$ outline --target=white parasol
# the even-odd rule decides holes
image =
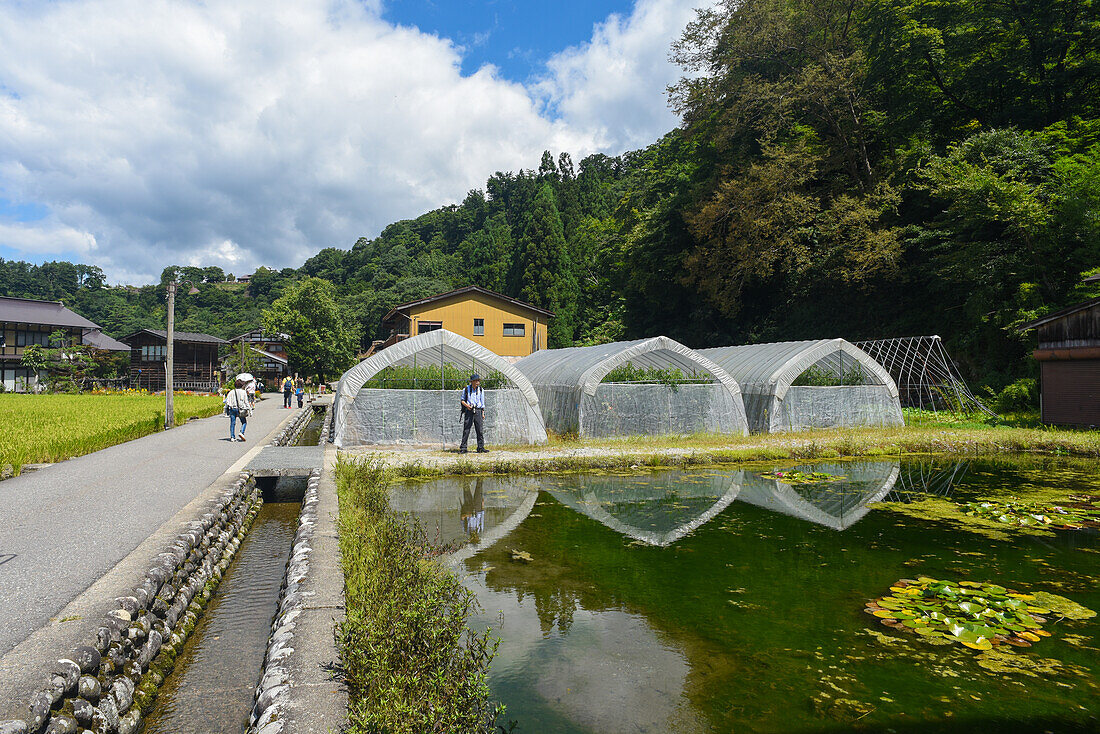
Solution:
[[[235,379],[240,381],[246,386],[250,383],[255,383],[255,378],[251,373],[245,372],[237,375]]]

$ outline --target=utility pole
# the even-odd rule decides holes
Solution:
[[[177,284],[174,279],[167,284],[167,336],[165,384],[166,406],[164,430],[168,430],[174,426],[174,387],[173,383],[174,373],[174,315]]]
[[[173,279],[167,283],[167,335],[165,385],[166,405],[164,431],[174,427],[174,317],[177,282]],[[193,295],[199,292],[192,281],[183,281],[190,286],[188,294]]]

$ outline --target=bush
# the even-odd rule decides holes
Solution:
[[[994,409],[1000,413],[1010,413],[1028,411],[1037,409],[1039,404],[1039,392],[1037,379],[1031,378],[1021,378],[1006,386],[994,399]]]
[[[401,365],[385,368],[370,378],[362,387],[366,388],[440,390],[460,390],[468,384],[471,369],[448,364],[442,367],[436,366],[409,366]],[[492,372],[482,375],[481,387],[487,390],[508,388],[508,379],[498,372]]]
[[[431,558],[432,548],[419,524],[389,509],[386,475],[379,463],[340,459],[336,471],[340,508],[340,542],[345,579],[346,616],[335,632],[349,691],[349,731],[353,734],[420,734],[431,732],[454,734],[488,734],[497,730],[496,722],[505,708],[491,702],[486,677],[498,643],[487,630],[479,635],[466,625],[477,601],[453,574]]]
[[[635,367],[631,362],[627,363],[614,368],[605,375],[601,382],[606,383],[638,383],[661,384],[672,386],[680,384],[713,382],[713,378],[708,374],[701,374],[693,373],[687,376],[678,368]]]

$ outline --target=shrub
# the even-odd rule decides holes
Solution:
[[[411,389],[432,390],[446,390],[460,390],[467,385],[472,371],[468,368],[447,364],[441,368],[437,365],[420,366],[402,365],[387,367],[374,375],[362,386],[365,388]],[[487,390],[507,388],[509,383],[506,377],[497,371],[482,375],[481,386]]]
[[[1021,378],[1006,386],[994,399],[995,410],[1000,413],[1008,413],[1028,411],[1037,409],[1039,402],[1039,393],[1037,380],[1033,378]]]
[[[702,383],[714,381],[709,374],[701,374],[693,373],[687,376],[678,368],[637,367],[630,362],[614,368],[607,373],[602,380],[603,383],[641,383],[673,385],[692,383]]]
[[[477,603],[472,593],[451,573],[431,558],[432,548],[419,524],[389,508],[386,474],[378,462],[339,459],[336,471],[340,508],[340,542],[345,579],[346,616],[335,632],[350,695],[348,713],[351,734],[420,734],[430,732],[453,734],[488,734],[497,730],[496,722],[505,708],[491,702],[486,677],[498,643],[487,630],[479,635],[466,624]]]

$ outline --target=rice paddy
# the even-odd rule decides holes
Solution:
[[[163,428],[165,403],[163,396],[136,393],[103,395],[58,395],[0,394],[0,472],[19,474],[25,464],[55,462],[89,453],[150,434]],[[177,394],[175,398],[175,416],[177,425],[196,417],[206,417],[218,414],[223,407],[219,396]]]

